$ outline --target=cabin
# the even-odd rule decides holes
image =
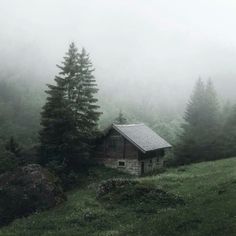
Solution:
[[[112,124],[107,130],[103,137],[99,139],[95,149],[95,157],[98,162],[103,164],[109,167],[118,169],[125,172],[138,176],[139,176],[152,171],[162,166],[163,158],[165,154],[171,147],[171,145],[152,130],[144,124],[127,124],[129,125]]]

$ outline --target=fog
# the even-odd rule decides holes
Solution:
[[[56,64],[61,62],[70,42],[74,41],[78,47],[85,47],[90,54],[93,64],[96,69],[95,74],[100,90],[100,98],[103,102],[112,97],[114,103],[119,104],[117,109],[122,108],[122,103],[137,102],[141,106],[151,108],[155,106],[168,109],[181,110],[189,95],[196,80],[199,76],[206,80],[210,77],[213,81],[221,99],[226,100],[235,100],[236,72],[236,33],[235,29],[236,15],[236,3],[232,0],[201,0],[197,1],[189,0],[172,1],[168,0],[72,0],[12,0],[6,1],[0,0],[0,53],[1,57],[0,70],[2,77],[8,78],[32,80],[35,84],[44,84],[52,81],[57,71]]]

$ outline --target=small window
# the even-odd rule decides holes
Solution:
[[[119,161],[118,164],[119,167],[125,167],[125,161]]]

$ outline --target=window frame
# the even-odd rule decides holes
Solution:
[[[125,168],[126,166],[126,162],[123,160],[118,160],[118,164],[117,162],[118,167]],[[122,165],[119,164],[123,163],[122,164]]]

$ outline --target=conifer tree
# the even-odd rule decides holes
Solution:
[[[41,115],[41,123],[42,129],[40,132],[40,155],[42,164],[46,164],[54,162],[58,165],[66,166],[71,165],[75,157],[79,155],[79,150],[81,150],[84,145],[79,138],[78,131],[76,127],[76,118],[73,109],[73,101],[75,90],[76,75],[78,70],[78,51],[74,43],[71,43],[62,63],[62,65],[56,65],[60,70],[59,75],[55,77],[55,85],[48,85],[47,95],[47,101],[43,108]]]
[[[187,106],[184,119],[189,125],[193,127],[200,126],[202,123],[202,113],[204,105],[205,91],[205,87],[203,81],[199,78],[195,86],[194,91]]]
[[[63,60],[62,65],[57,65],[57,66],[61,71],[59,72],[59,76],[56,77],[64,81],[65,91],[65,98],[67,98],[71,103],[75,98],[75,87],[77,82],[78,66],[78,59],[79,55],[77,47],[76,48],[75,43],[72,42],[69,46],[69,50],[68,51],[64,57],[64,62]]]
[[[6,150],[12,153],[17,157],[19,157],[22,149],[21,148],[20,146],[16,141],[13,136],[11,137],[10,138],[7,142],[6,141],[5,148]]]
[[[220,153],[222,158],[224,158],[236,156],[236,114],[236,105],[234,105],[231,109],[231,111],[229,115],[226,120],[225,124],[223,127],[221,135],[221,141],[219,144],[221,153],[220,151]]]
[[[205,119],[205,123],[206,127],[208,127],[209,134],[212,134],[212,132],[216,132],[216,128],[217,130],[219,127],[219,108],[217,96],[214,86],[210,78],[207,83],[205,94],[205,101],[204,105],[205,109],[204,113]]]
[[[127,120],[121,110],[120,111],[118,117],[115,119],[115,123],[120,124],[127,124]]]
[[[204,84],[200,78],[199,78],[195,86],[194,91],[187,106],[184,118],[185,122],[182,127],[183,128],[183,132],[180,137],[180,140],[176,147],[175,151],[178,163],[181,164],[189,163],[198,159],[198,152],[197,151],[200,140],[198,140],[201,135],[202,125],[202,120],[201,118],[205,92],[205,88]]]
[[[185,123],[183,126],[183,131],[176,149],[177,158],[180,164],[199,161],[204,160],[216,159],[217,153],[217,144],[218,132],[217,128],[219,124],[218,123],[218,106],[216,94],[213,85],[211,81],[209,80],[206,87],[205,86],[201,79],[199,79],[196,84],[193,94],[190,99],[190,102],[188,103],[184,119],[185,119]]]
[[[41,114],[41,123],[42,129],[40,132],[40,149],[41,163],[44,164],[54,162],[58,165],[62,165],[66,166],[70,161],[75,152],[77,144],[77,136],[75,126],[75,121],[69,105],[70,105],[66,97],[66,85],[65,80],[59,77],[55,78],[56,85],[48,85],[49,90],[45,91],[48,95],[46,104],[44,105],[43,110]]]
[[[202,135],[202,141],[204,149],[204,155],[201,157],[205,160],[213,160],[219,158],[218,140],[221,127],[219,120],[219,106],[216,92],[213,84],[211,80],[212,79],[209,79],[206,86],[205,94],[203,116],[203,121],[204,127]]]
[[[79,53],[74,43],[71,43],[67,52],[61,65],[58,66],[60,70],[59,75],[55,77],[55,85],[48,85],[49,90],[45,92],[48,94],[46,105],[43,108],[41,121],[42,129],[40,133],[40,138],[41,144],[40,153],[44,163],[50,162],[52,160],[60,163],[73,165],[73,161],[77,158],[82,160],[82,156],[87,152],[89,144],[89,139],[94,135],[97,130],[97,122],[101,113],[96,110],[99,108],[95,95],[98,90],[96,87],[95,79],[92,73],[94,70],[90,61],[89,56],[84,49]]]
[[[89,138],[93,136],[97,131],[97,125],[99,118],[102,113],[97,110],[100,108],[97,104],[98,99],[95,96],[98,91],[96,81],[94,75],[93,76],[94,69],[90,60],[89,55],[83,47],[81,54],[79,52],[78,63],[78,71],[76,85],[76,92],[75,109],[77,113],[78,118],[78,122],[77,127],[85,137]]]

